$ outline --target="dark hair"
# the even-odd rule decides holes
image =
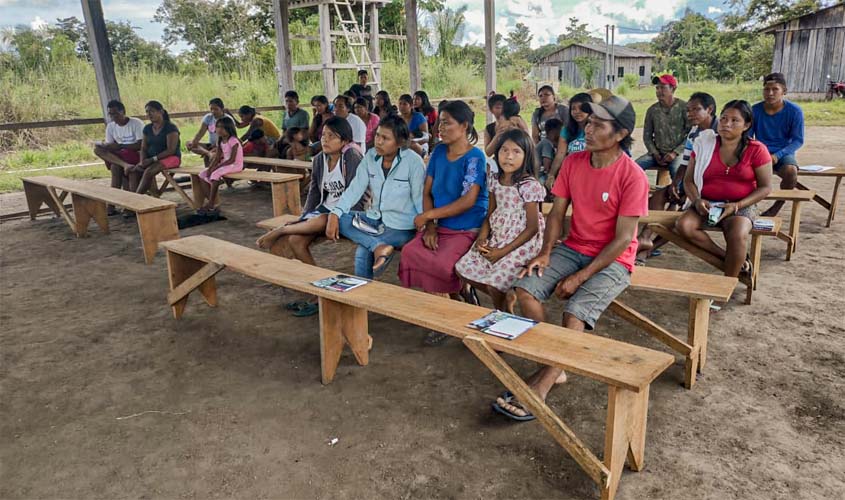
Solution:
[[[363,69],[360,69],[357,73],[358,76],[364,75],[368,75],[368,74],[367,70]]]
[[[354,105],[358,105],[364,107],[369,113],[370,109],[370,101],[363,97],[359,97],[355,99]]]
[[[399,97],[398,101],[407,103],[413,106],[413,97],[409,94],[403,94]]]
[[[417,110],[421,112],[426,115],[434,111],[434,107],[431,105],[430,100],[426,92],[422,90],[419,90],[414,93],[414,97],[420,97],[422,104]]]
[[[786,90],[787,86],[785,76],[781,73],[776,72],[766,75],[763,80],[764,84],[771,82],[774,82],[782,85]]]
[[[168,113],[161,103],[158,101],[152,100],[145,103],[145,108],[149,107],[153,109],[162,113],[163,114],[163,118],[165,122],[170,122],[170,118]]]
[[[438,103],[438,114],[443,111],[450,101],[446,100],[443,100]]]
[[[310,102],[313,104],[315,101],[325,105],[329,105],[329,102],[326,96],[322,95],[316,95],[311,98]]]
[[[298,127],[289,127],[285,132],[285,138],[289,144],[294,142],[294,136],[298,133],[303,131],[307,133],[307,129]]]
[[[216,125],[219,129],[221,127],[226,130],[230,137],[235,137],[237,140],[237,130],[234,122],[229,116],[224,116],[216,121]],[[218,134],[218,145],[221,143],[222,139]]]
[[[524,130],[514,128],[506,131],[501,134],[501,139],[497,135],[498,143],[494,155],[495,162],[500,165],[498,156],[500,150],[506,141],[510,140],[516,144],[524,153],[523,166],[512,174],[513,183],[518,187],[520,183],[530,178],[534,177],[536,170],[536,159],[533,140]],[[497,175],[497,179],[502,176],[501,166]]]
[[[487,101],[487,105],[488,109],[492,109],[496,104],[502,104],[506,101],[507,97],[502,94],[494,94],[489,97]]]
[[[467,124],[467,137],[471,145],[472,144],[476,144],[478,140],[478,134],[474,126],[474,113],[467,103],[461,100],[453,100],[448,102],[442,107],[441,111],[447,113],[456,121],[460,124]]]
[[[383,111],[389,114],[397,112],[391,101],[389,94],[387,91],[382,90],[376,93],[376,98],[381,98],[384,103],[384,109],[378,106],[373,109],[373,112],[380,115]]]
[[[543,85],[538,89],[537,94],[539,95],[543,90],[547,90],[551,91],[553,95],[555,94],[554,90],[552,86],[547,84],[548,85]]]
[[[253,107],[246,105],[244,105],[239,108],[239,114],[244,115],[255,115],[257,110]]]
[[[210,107],[212,105],[222,108],[220,109],[225,108],[224,104],[221,98],[215,97],[210,100],[209,103]]]
[[[254,129],[250,134],[248,138],[248,141],[255,141],[260,139],[265,136],[264,131],[261,129]]]
[[[690,102],[696,100],[705,108],[712,107],[711,117],[716,118],[716,102],[713,96],[707,93],[701,92],[694,92],[687,101]]]
[[[347,95],[343,94],[336,96],[334,100],[332,101],[336,104],[339,101],[343,101],[348,109],[351,111],[352,109],[352,103],[351,105],[352,100]]]
[[[546,121],[544,126],[546,133],[546,137],[549,138],[548,132],[554,130],[559,130],[563,127],[563,123],[560,119],[556,118],[551,118]]]
[[[511,91],[511,96],[504,101],[503,108],[503,115],[505,119],[508,119],[515,116],[519,115],[521,108],[516,98]]]
[[[336,116],[327,119],[324,125],[324,129],[327,127],[340,136],[341,140],[348,142],[353,142],[353,132],[351,126],[346,119]]]
[[[752,131],[753,119],[753,114],[750,104],[744,100],[730,100],[723,108],[721,114],[723,114],[730,109],[735,109],[740,112],[744,120],[749,126],[749,128],[743,131],[741,136],[739,145],[736,152],[736,156],[738,160],[741,160],[742,156],[750,141]]]
[[[123,103],[118,100],[110,100],[107,104],[107,109],[114,109],[122,113],[125,113],[125,107]]]
[[[567,136],[572,140],[573,138],[577,137],[579,130],[579,126],[575,119],[572,116],[572,109],[574,104],[592,103],[593,101],[591,96],[587,93],[577,93],[569,101],[569,118],[566,125]]]
[[[382,119],[379,123],[378,127],[383,127],[391,130],[395,139],[402,149],[403,148],[407,147],[410,136],[410,132],[405,120],[395,114],[391,114]]]
[[[299,99],[299,96],[297,92],[293,90],[285,91],[284,98],[291,98],[297,101],[298,103]]]
[[[628,133],[619,143],[620,148],[624,151],[630,152],[632,147],[633,141],[632,131],[627,129],[623,127],[615,120],[611,121],[614,132],[626,131]]]

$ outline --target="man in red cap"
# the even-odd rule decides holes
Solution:
[[[647,111],[644,124],[643,141],[648,152],[636,160],[637,164],[645,170],[652,168],[668,168],[673,179],[681,163],[686,137],[690,129],[690,125],[687,117],[685,101],[675,98],[674,93],[677,87],[677,79],[669,74],[656,76],[651,80],[655,87],[658,102],[652,105]]]

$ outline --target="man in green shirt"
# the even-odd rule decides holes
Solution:
[[[283,113],[282,129],[286,130],[291,127],[295,127],[307,130],[309,129],[309,114],[303,109],[299,108],[299,97],[296,91],[290,90],[285,93],[285,103],[286,109]]]
[[[655,86],[658,102],[649,107],[645,116],[643,140],[647,153],[636,160],[637,164],[645,170],[652,168],[668,168],[673,179],[681,163],[686,137],[691,127],[687,117],[686,102],[673,96],[677,86],[677,81],[674,76],[668,74],[653,78],[652,82]]]

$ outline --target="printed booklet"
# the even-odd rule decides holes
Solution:
[[[515,339],[538,323],[530,319],[514,315],[506,312],[498,311],[494,311],[481,318],[472,322],[468,326],[488,334],[511,340]]]
[[[345,292],[364,285],[368,283],[369,281],[365,279],[341,274],[334,277],[327,278],[313,282],[312,285],[329,290],[341,292]]]

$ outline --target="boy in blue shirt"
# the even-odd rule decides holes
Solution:
[[[802,109],[797,105],[784,99],[787,89],[786,81],[783,73],[771,73],[764,78],[763,101],[752,106],[753,117],[752,132],[755,138],[765,144],[772,157],[773,170],[782,179],[780,189],[794,189],[797,185],[798,165],[795,155],[804,142],[804,119]],[[776,216],[785,202],[777,201],[761,215],[768,216]]]

